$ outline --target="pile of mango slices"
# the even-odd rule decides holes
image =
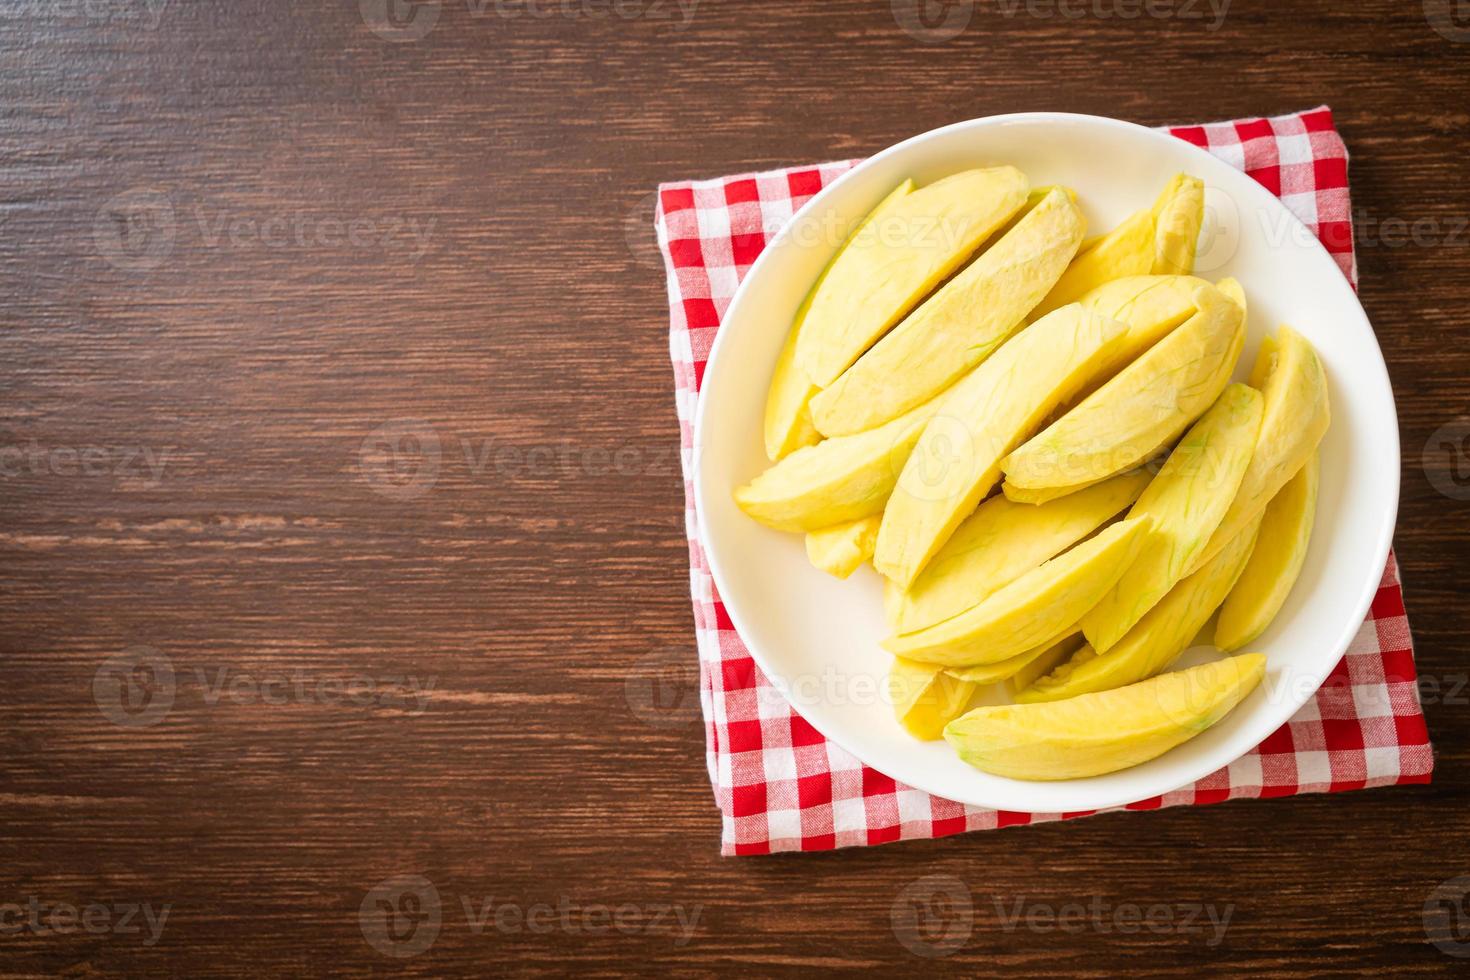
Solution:
[[[919,740],[946,739],[966,762],[986,772],[1026,780],[1072,779],[1113,772],[1154,759],[1217,723],[1261,682],[1266,657],[1246,653],[1170,674],[1169,670],[1213,619],[1215,646],[1234,653],[1257,640],[1281,610],[1303,567],[1315,517],[1319,446],[1331,421],[1326,374],[1316,350],[1287,325],[1261,346],[1248,384],[1231,383],[1246,340],[1247,297],[1240,283],[1193,276],[1204,211],[1204,185],[1186,174],[1173,178],[1154,204],[1091,240],[1074,191],[1063,187],[1034,188],[1015,167],[961,172],[921,188],[906,180],[854,229],[799,308],[771,382],[763,431],[772,467],[734,493],[747,515],[777,530],[802,533],[813,565],[843,579],[869,560],[886,581],[887,651],[895,656],[889,683],[898,722]],[[980,692],[998,684],[1013,703],[970,708]]]

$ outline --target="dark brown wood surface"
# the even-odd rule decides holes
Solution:
[[[1428,942],[1423,907],[1439,883],[1470,873],[1470,618],[1462,569],[1470,549],[1470,231],[1470,12],[1452,0],[1234,0],[1220,25],[1204,4],[1116,1],[974,3],[967,29],[940,44],[915,38],[905,0],[685,2],[510,0],[393,6],[382,0],[25,0],[0,10],[0,748],[0,973],[87,975],[551,974],[563,971],[765,975],[844,970],[1016,975],[1452,973],[1470,963]],[[1439,764],[1434,786],[1177,810],[810,856],[722,860],[699,723],[679,705],[649,714],[646,683],[689,684],[694,656],[663,280],[651,239],[651,189],[661,180],[868,154],[915,133],[977,115],[1046,108],[1114,115],[1150,124],[1288,111],[1331,102],[1351,151],[1356,208],[1378,229],[1361,243],[1362,297],[1380,335],[1399,398],[1404,489],[1398,542]],[[964,881],[975,905],[973,934],[947,958],[915,956],[893,919],[913,881],[937,873]],[[385,956],[363,933],[385,881],[403,874],[432,881],[443,909],[437,938],[412,958]],[[1045,916],[1071,905],[1231,909],[1222,942],[1208,925],[1124,933],[1089,912],[1054,930]],[[1431,218],[1406,242],[1382,222]],[[1017,901],[1040,916],[1005,925]]]

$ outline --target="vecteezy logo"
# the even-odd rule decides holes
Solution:
[[[110,657],[99,666],[93,677],[93,694],[95,702],[103,716],[119,726],[136,728],[149,727],[163,720],[173,705],[176,689],[175,673],[168,657],[153,648],[140,646]]]
[[[896,22],[909,36],[922,43],[943,43],[961,35],[969,26],[974,16],[975,0],[891,0],[891,8]]]
[[[389,42],[402,43],[421,40],[433,30],[440,17],[442,4],[439,0],[360,0],[360,9],[363,22],[376,34]]]
[[[1463,501],[1470,500],[1470,418],[1459,418],[1440,427],[1427,441],[1422,456],[1422,464],[1428,482],[1440,493],[1450,499]]]
[[[907,950],[917,956],[930,959],[947,957],[963,947],[972,934],[974,919],[973,903],[968,886],[958,878],[948,875],[930,875],[912,882],[901,891],[891,907],[891,922],[894,935]]]
[[[700,714],[698,661],[692,651],[668,649],[642,657],[625,676],[625,698],[633,714],[648,726],[663,728],[681,728],[692,723]]]
[[[1470,875],[1462,875],[1442,883],[1429,894],[1423,909],[1423,925],[1430,943],[1446,955],[1458,958],[1470,958]]]
[[[1470,42],[1470,0],[1424,0],[1423,5],[1425,19],[1433,30],[1447,40],[1457,43]]]
[[[406,959],[420,954],[430,948],[437,938],[442,924],[442,907],[437,888],[426,878],[419,875],[399,875],[381,882],[367,893],[359,908],[359,924],[365,939],[378,952],[397,959]]]
[[[100,253],[107,262],[120,270],[134,272],[151,270],[162,264],[173,251],[177,230],[174,210],[170,198],[162,192],[152,188],[135,188],[112,197],[99,211],[94,226],[94,240]]]
[[[421,419],[398,419],[385,423],[364,439],[359,452],[359,471],[362,477],[377,492],[394,500],[412,500],[423,496],[436,484],[442,455],[439,437],[433,427]]]

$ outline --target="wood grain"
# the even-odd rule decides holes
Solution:
[[[811,970],[1079,975],[1452,973],[1464,963],[1428,943],[1421,910],[1438,883],[1470,872],[1466,588],[1470,348],[1466,335],[1470,46],[1434,31],[1420,3],[1234,0],[1222,25],[1176,18],[1061,17],[1052,5],[979,2],[967,30],[944,43],[922,43],[899,27],[898,2],[702,0],[687,23],[609,5],[448,2],[410,7],[387,35],[435,22],[420,40],[393,41],[372,29],[384,4],[113,0],[12,6],[0,17],[0,285],[8,303],[0,343],[0,651],[0,902],[170,908],[161,933],[0,931],[0,971],[19,974],[242,975],[655,973],[787,975]],[[640,683],[686,696],[694,657],[662,275],[651,246],[651,189],[661,180],[867,154],[938,124],[999,112],[1056,107],[1154,124],[1285,111],[1332,103],[1353,155],[1354,204],[1369,218],[1435,219],[1418,243],[1363,242],[1362,291],[1399,394],[1405,484],[1398,544],[1422,670],[1440,687],[1427,712],[1440,757],[1434,786],[1135,815],[808,857],[722,861],[699,727],[685,701],[649,714]],[[1018,899],[1054,909],[1073,902],[1232,906],[1227,935],[1007,928],[998,911]],[[443,924],[431,947],[410,959],[385,957],[364,938],[358,909],[380,881],[423,875],[439,893]],[[932,874],[958,877],[974,897],[974,933],[948,958],[913,956],[892,923],[906,885]],[[173,706],[154,726],[115,724],[101,708],[161,704],[167,681],[127,653],[173,666]],[[701,914],[690,936],[649,918],[660,904]],[[515,916],[544,903],[551,929],[514,928]],[[621,932],[596,910],[628,905]]]

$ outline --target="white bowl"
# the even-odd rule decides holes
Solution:
[[[812,725],[875,769],[915,788],[965,803],[1022,812],[1070,812],[1128,804],[1183,787],[1239,759],[1294,715],[1313,695],[1359,631],[1383,573],[1396,517],[1399,487],[1399,445],[1394,401],[1383,359],[1365,313],[1332,258],[1277,198],[1239,171],[1192,145],[1134,124],[1099,117],[1054,113],[1030,113],[971,120],[915,137],[868,159],[811,200],[766,248],[732,302],[708,361],[695,427],[696,498],[712,572],[730,616],[760,667]],[[1153,201],[1170,176],[1184,170],[1206,181],[1208,213],[1197,273],[1213,280],[1233,275],[1244,284],[1250,303],[1249,336],[1239,375],[1247,373],[1261,339],[1279,323],[1289,323],[1315,344],[1328,368],[1334,418],[1322,449],[1322,486],[1314,542],[1298,585],[1272,629],[1251,648],[1270,655],[1266,682],[1221,724],[1148,764],[1105,776],[1049,783],[1016,781],[979,772],[960,761],[946,743],[918,743],[900,728],[881,690],[891,658],[878,645],[886,633],[879,576],[866,567],[847,582],[835,581],[807,563],[802,537],[765,529],[735,507],[731,491],[769,466],[762,447],[763,407],[769,380],[796,308],[840,243],[840,235],[907,177],[923,185],[965,168],[1015,164],[1037,185],[1062,183],[1076,189],[1094,235]],[[1219,655],[1194,649],[1184,664]]]

